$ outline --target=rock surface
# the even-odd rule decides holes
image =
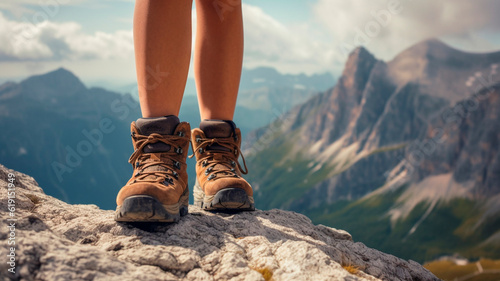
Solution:
[[[0,239],[5,242],[15,233],[15,274],[9,272],[10,265],[4,261],[10,252],[6,242],[0,249],[0,276],[5,280],[219,280],[439,280],[416,262],[403,260],[367,247],[361,243],[355,243],[347,232],[320,225],[313,225],[307,217],[296,213],[281,210],[259,211],[236,214],[213,214],[190,206],[190,213],[177,224],[165,225],[132,225],[116,223],[113,219],[113,211],[102,210],[93,205],[70,205],[45,194],[33,178],[0,165],[0,199],[2,203]],[[10,213],[7,209],[9,178],[15,178],[15,232],[8,228]]]

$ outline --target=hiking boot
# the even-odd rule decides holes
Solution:
[[[190,125],[185,122],[180,123],[176,116],[171,116],[152,118],[140,118],[131,124],[131,132],[132,140],[135,151],[130,157],[129,161],[134,167],[133,176],[119,192],[116,199],[117,205],[115,220],[123,222],[177,222],[180,218],[188,213],[189,188],[187,188],[188,178],[186,170],[186,160],[189,146],[190,134]]]
[[[245,171],[243,171],[238,161],[240,155],[241,133],[232,121],[214,120],[205,120],[200,123],[200,128],[193,129],[191,133],[193,150],[197,160],[196,167],[196,173],[197,177],[193,192],[194,196],[194,205],[198,206],[205,210],[224,211],[232,211],[255,210],[254,204],[253,193],[251,186],[240,174],[247,174],[247,168],[242,154]]]

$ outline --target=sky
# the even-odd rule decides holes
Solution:
[[[380,59],[389,60],[403,50],[423,40],[435,37],[456,48],[472,52],[487,52],[500,50],[500,1],[489,0],[257,0],[243,0],[245,39],[244,68],[253,68],[263,66],[275,67],[280,72],[293,74],[304,73],[309,74],[329,72],[339,77],[349,52],[357,46],[362,45]],[[135,69],[133,47],[132,21],[134,6],[134,0],[17,0],[0,2],[0,82],[11,80],[17,81],[30,75],[44,73],[63,66],[73,72],[88,85],[128,85],[135,82]],[[193,21],[196,21],[196,11],[193,7]]]

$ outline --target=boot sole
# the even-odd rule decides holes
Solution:
[[[213,196],[206,196],[197,182],[194,189],[195,196],[194,205],[208,211],[225,211],[229,212],[248,211],[254,211],[255,209],[253,197],[247,195],[243,189],[239,188],[226,188],[219,191]]]
[[[122,222],[158,222],[169,223],[178,222],[181,216],[187,215],[188,211],[188,200],[189,194],[187,188],[183,195],[182,195],[178,203],[173,205],[163,205],[160,201],[153,197],[148,195],[136,195],[128,197],[124,200],[122,205],[118,207],[115,213],[115,221]]]

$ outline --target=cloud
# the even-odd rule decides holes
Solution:
[[[93,34],[83,33],[81,24],[74,22],[56,22],[45,20],[38,23],[33,23],[27,20],[9,20],[0,13],[0,61],[55,61],[93,59],[133,58],[133,42],[131,30],[121,30],[110,33],[98,31]],[[283,72],[290,73],[330,71],[336,60],[330,44],[317,39],[324,37],[314,33],[316,28],[308,23],[292,25],[285,25],[273,18],[258,7],[245,4],[243,5],[245,32],[245,50],[244,63],[245,67],[272,66]]]
[[[336,59],[329,44],[323,40],[317,40],[322,37],[317,35],[315,26],[308,23],[289,25],[285,25],[263,11],[261,8],[243,3],[243,9],[245,36],[245,55],[244,62],[247,67],[261,66],[263,65],[272,66],[283,72],[289,73],[290,72],[295,73],[304,72],[309,73],[330,70]]]
[[[498,14],[500,7],[500,2],[492,0],[480,0],[476,1],[458,0],[423,1],[401,0],[374,0],[370,1],[360,0],[345,1],[341,0],[319,0],[312,9],[319,22],[327,29],[338,51],[345,54],[343,49],[362,44],[379,56],[386,59],[390,58],[405,48],[419,41],[432,37],[438,37],[450,41],[459,42],[462,47],[477,48],[480,41],[483,48],[498,48],[485,37],[477,34],[496,34],[497,40],[500,29],[500,18]]]
[[[299,22],[291,20],[285,24],[255,5],[243,4],[245,36],[245,47],[244,66],[250,68],[261,66],[272,66],[285,73],[314,73],[328,71],[340,73],[348,53],[357,45],[364,45],[379,58],[389,59],[407,47],[429,37],[438,37],[455,46],[476,51],[494,50],[500,48],[500,18],[494,13],[500,10],[500,3],[493,0],[480,0],[476,1],[458,0],[423,1],[409,0],[349,0],[318,0],[312,7],[311,20]],[[13,19],[5,16],[0,12],[0,62],[17,62],[22,63],[61,62],[119,60],[127,61],[133,67],[133,42],[131,30],[118,30],[110,32],[96,31],[92,33],[84,32],[82,26],[85,22],[55,22],[52,13],[57,13],[57,8],[46,3],[67,3],[63,5],[105,6],[101,9],[111,9],[115,3],[128,0],[17,0],[0,4],[0,9],[6,9],[7,13],[17,10],[23,15]],[[45,3],[45,9],[38,3]]]
[[[8,11],[18,18],[25,15],[33,15],[39,12],[44,12],[50,14],[54,12],[58,12],[61,6],[72,5],[78,5],[90,0],[26,0],[18,0],[14,1],[4,1],[0,3],[0,10]]]
[[[102,59],[125,58],[133,56],[132,31],[125,31],[119,30],[112,33],[96,32],[93,34],[86,34],[82,32],[80,24],[73,22],[56,23],[49,21],[43,21],[39,23],[34,23],[27,21],[15,21],[9,20],[0,13],[0,56],[0,60],[5,61],[69,60],[86,59]]]

